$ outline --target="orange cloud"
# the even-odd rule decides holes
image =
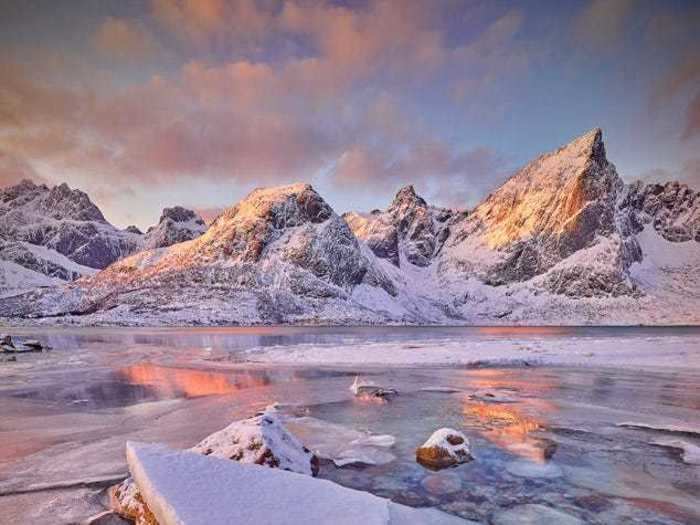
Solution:
[[[94,36],[95,45],[98,50],[111,57],[124,60],[139,60],[150,57],[154,54],[156,47],[154,42],[147,32],[142,29],[132,21],[120,18],[108,17],[100,26]]]

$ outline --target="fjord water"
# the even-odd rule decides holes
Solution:
[[[341,447],[354,430],[395,436],[393,447],[344,450],[375,461],[375,465],[352,464],[339,468],[330,461],[323,462],[320,475],[347,486],[371,492],[412,506],[433,506],[476,521],[512,524],[509,508],[538,513],[546,506],[591,523],[700,523],[700,466],[686,463],[677,449],[651,444],[660,440],[678,439],[700,446],[700,371],[695,367],[665,366],[661,356],[658,367],[506,366],[396,366],[282,365],[250,363],[256,349],[367,345],[379,352],[386,348],[463,343],[467,346],[488,340],[531,344],[574,340],[577,345],[628,348],[651,338],[672,338],[696,353],[699,328],[545,328],[333,328],[265,327],[253,328],[187,329],[16,329],[13,333],[40,339],[55,348],[47,353],[19,355],[17,361],[0,363],[0,508],[0,523],[76,523],[102,509],[104,487],[125,474],[124,445],[126,440],[157,441],[185,449],[214,431],[273,402],[279,402],[291,429],[313,448],[328,450]],[[440,426],[463,430],[471,439],[474,461],[436,474],[415,463],[415,448]],[[348,388],[356,373],[401,392],[389,402],[354,398]],[[628,421],[677,428],[675,433],[618,426]],[[506,402],[494,403],[478,393],[497,393]]]

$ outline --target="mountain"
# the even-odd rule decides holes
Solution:
[[[625,185],[606,155],[601,129],[595,129],[550,153],[531,161],[472,210],[447,210],[430,205],[409,186],[402,188],[386,210],[347,213],[340,217],[309,184],[258,189],[220,215],[203,234],[198,216],[179,207],[164,211],[159,224],[141,237],[140,251],[110,264],[106,269],[60,287],[38,288],[0,301],[0,317],[44,319],[48,322],[154,325],[163,324],[351,323],[500,324],[575,324],[700,323],[700,194],[677,182]]]
[[[632,263],[641,260],[640,248],[628,225],[628,219],[619,213],[617,203],[624,190],[624,185],[615,168],[607,159],[600,129],[595,129],[557,150],[541,156],[528,164],[490,195],[467,217],[453,227],[453,234],[446,245],[447,266],[453,266],[465,276],[476,275],[488,284],[499,285],[530,280],[536,277],[543,287],[553,292],[578,296],[608,294],[620,295],[634,292],[634,284],[629,281],[627,271]]]
[[[65,183],[52,188],[25,180],[16,185],[0,190],[0,289],[7,291],[11,289],[23,290],[37,286],[50,286],[92,275],[116,261],[146,248],[163,247],[194,238],[202,234],[207,229],[201,218],[192,211],[179,207],[165,209],[157,226],[152,227],[145,236],[133,225],[122,231],[110,224],[99,209],[84,192],[70,188]]]
[[[182,242],[194,239],[202,235],[208,229],[203,219],[196,212],[179,206],[171,208],[165,208],[162,213],[160,218],[158,224],[148,229],[143,243],[141,248],[147,250],[167,247]]]
[[[402,262],[420,266],[428,266],[440,250],[450,232],[449,221],[454,215],[454,211],[428,205],[424,199],[416,194],[414,187],[410,185],[400,189],[390,206],[384,211],[376,210],[370,213],[350,212],[342,215],[357,238],[365,242],[377,257],[391,261],[395,266],[400,267]]]
[[[323,319],[370,317],[363,307],[350,298],[354,289],[362,286],[370,295],[376,287],[384,296],[396,293],[390,280],[374,263],[371,253],[360,244],[347,225],[308,184],[297,184],[288,186],[255,190],[242,201],[220,215],[204,234],[195,239],[164,248],[145,250],[115,263],[93,277],[79,280],[59,297],[55,294],[38,294],[28,305],[27,315],[36,307],[56,313],[68,310],[75,316],[118,309],[125,320],[130,315],[152,315],[167,312],[189,316],[193,313],[212,322],[291,322],[298,318],[318,317]]]
[[[140,244],[140,236],[116,228],[107,222],[99,209],[83,191],[70,189],[65,183],[52,188],[25,180],[16,185],[0,190],[0,269],[0,284],[4,288],[12,288],[15,283],[21,288],[34,285],[50,285],[65,280],[71,280],[88,275],[137,250]]]

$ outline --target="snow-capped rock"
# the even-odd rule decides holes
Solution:
[[[681,242],[693,240],[700,243],[700,194],[687,186],[676,181],[663,184],[659,183],[648,184],[638,181],[627,187],[620,208],[631,213],[632,226],[635,234],[644,229],[644,225],[651,223],[656,231],[668,241]]]
[[[416,451],[416,460],[422,465],[431,469],[437,470],[453,466],[470,461],[472,458],[470,450],[469,440],[462,432],[448,428],[441,428],[433,433],[424,444],[419,447]]]
[[[376,210],[368,214],[350,212],[342,215],[356,236],[365,242],[377,257],[391,261],[395,266],[400,267],[402,257],[410,263],[419,266],[428,266],[441,248],[449,233],[449,223],[455,212],[451,210],[429,206],[423,198],[417,195],[413,186],[409,185],[400,189],[390,206],[384,212]]]
[[[145,236],[142,249],[149,250],[168,247],[174,244],[194,239],[202,235],[208,229],[203,219],[196,212],[179,206],[170,208],[165,208],[162,213],[157,225],[149,228]]]
[[[196,445],[190,450],[206,455],[231,459],[235,461],[266,466],[313,476],[317,475],[319,467],[318,459],[285,428],[274,409],[266,409],[265,411],[249,419],[237,421],[225,428],[209,436]]]
[[[117,229],[106,221],[101,212],[83,191],[70,189],[65,183],[52,188],[25,180],[19,184],[0,190],[0,259],[9,261],[41,274],[63,280],[72,280],[87,273],[82,268],[102,269],[120,258],[130,254],[137,250],[140,244],[139,235]],[[44,247],[45,251],[39,251],[31,246]],[[66,265],[66,259],[73,262]]]

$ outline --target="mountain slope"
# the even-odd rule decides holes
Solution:
[[[538,279],[538,283],[550,291],[573,295],[622,294],[634,291],[626,272],[630,265],[640,257],[639,247],[626,226],[627,219],[618,215],[617,203],[624,186],[613,165],[607,161],[601,130],[595,129],[554,152],[541,156],[527,165],[489,196],[470,215],[454,226],[443,253],[442,263],[446,273],[453,269],[463,276],[476,276],[488,284],[498,285],[529,280],[547,273],[548,277]],[[567,259],[577,254],[575,259]]]
[[[75,282],[70,294],[39,294],[31,301],[23,303],[29,315],[38,306],[38,310],[60,313],[87,314],[114,309],[129,310],[131,315],[153,316],[165,312],[190,318],[193,309],[210,323],[257,322],[290,322],[297,318],[371,318],[374,314],[352,300],[353,290],[361,285],[384,297],[396,293],[392,282],[374,262],[373,256],[362,248],[346,224],[308,184],[296,184],[282,187],[255,190],[245,199],[222,214],[201,237],[166,248],[143,251],[115,263],[95,276]]]
[[[417,266],[428,266],[441,248],[449,233],[449,221],[454,215],[454,211],[428,205],[424,199],[417,195],[412,185],[400,189],[388,209],[383,211],[376,210],[368,214],[351,212],[342,215],[357,238],[365,242],[377,257],[391,261],[397,267],[401,267],[401,260]]]
[[[0,260],[4,262],[2,272],[3,290],[23,291],[34,284],[43,286],[88,275],[137,250],[141,242],[141,235],[119,230],[107,222],[101,212],[84,192],[70,189],[65,183],[51,188],[24,180],[19,184],[0,190]],[[15,266],[20,266],[24,269],[19,272]]]
[[[612,164],[607,160],[600,130],[593,130],[555,151],[533,160],[470,212],[445,210],[428,205],[410,186],[401,189],[387,211],[345,214],[342,219],[307,183],[257,190],[219,216],[206,232],[186,226],[199,223],[194,213],[178,208],[165,212],[158,226],[139,239],[157,239],[151,248],[117,261],[99,273],[59,288],[52,286],[62,270],[88,273],[25,241],[12,240],[0,253],[7,275],[29,287],[33,285],[20,264],[44,268],[34,290],[0,300],[0,317],[91,324],[232,324],[291,323],[560,324],[700,323],[700,243],[698,238],[699,194],[678,183],[624,185]],[[181,234],[195,238],[166,246]],[[32,257],[49,261],[30,262]]]

